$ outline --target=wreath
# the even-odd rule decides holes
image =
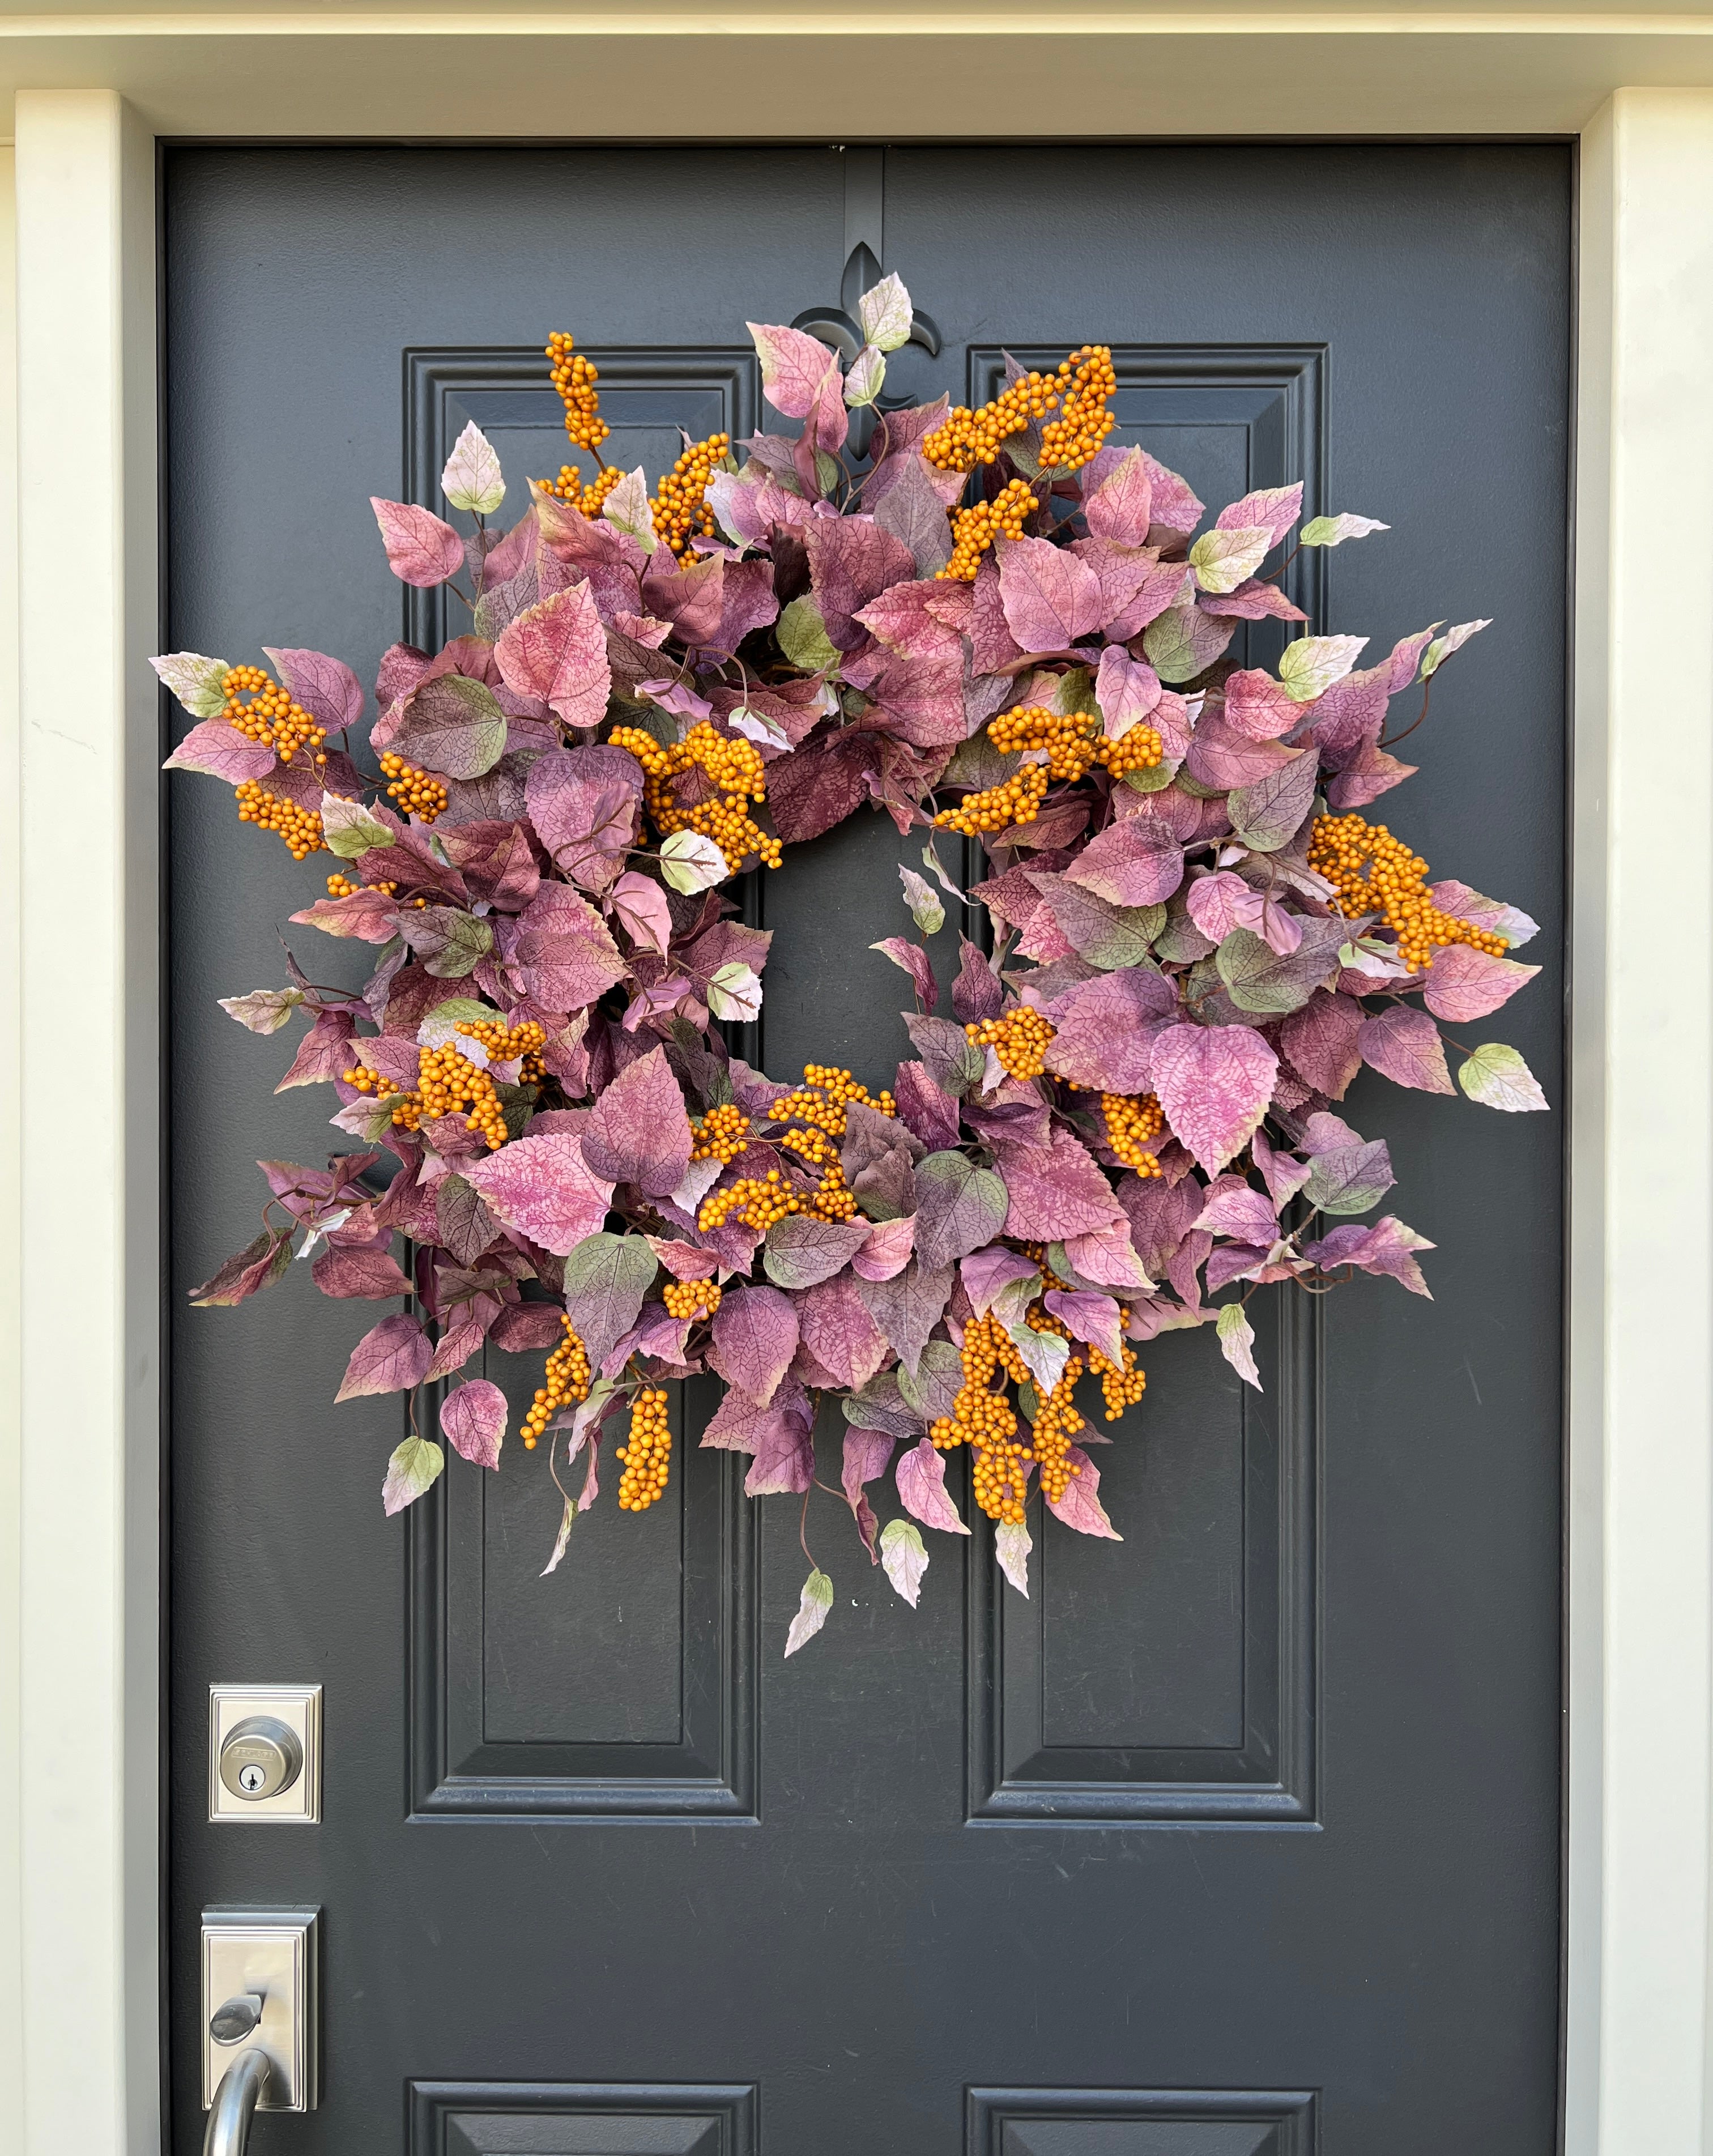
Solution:
[[[1243,623],[1308,624],[1280,582],[1296,549],[1335,547],[1387,527],[1348,513],[1299,523],[1300,485],[1252,491],[1216,516],[1144,449],[1112,445],[1110,351],[1085,345],[1048,375],[1008,365],[1004,391],[982,408],[878,408],[887,355],[910,333],[910,298],[892,275],[863,296],[853,362],[797,328],[751,325],[767,401],[799,431],[690,442],[658,485],[604,463],[597,368],[561,333],[546,348],[575,452],[509,531],[490,523],[506,490],[492,445],[467,425],[441,480],[463,531],[422,506],[372,503],[394,575],[464,603],[470,625],[434,654],[396,644],[381,660],[366,763],[352,743],[366,696],[348,666],[312,649],[269,649],[271,671],[183,652],[153,662],[197,723],[167,762],[234,784],[240,818],[339,864],[294,922],[377,947],[361,992],[316,985],[288,952],[290,983],[223,1002],[253,1032],[310,1020],[281,1087],[331,1084],[336,1128],[365,1146],[314,1168],[269,1159],[261,1231],[192,1297],[233,1306],[280,1279],[296,1254],[328,1296],[403,1301],[356,1344],[337,1398],[405,1393],[411,1421],[383,1480],[389,1514],[419,1498],[444,1466],[418,1399],[486,1348],[546,1357],[521,1439],[546,1450],[562,1502],[550,1573],[599,1490],[603,1431],[621,1417],[619,1509],[654,1505],[672,1472],[668,1383],[708,1370],[727,1388],[700,1443],[748,1455],[747,1492],[800,1496],[806,1531],[820,1400],[843,1407],[842,1491],[865,1551],[912,1604],[928,1559],[920,1528],[968,1533],[945,1477],[948,1454],[966,1445],[999,1566],[1025,1594],[1033,1488],[1068,1528],[1110,1537],[1086,1414],[1115,1420],[1143,1393],[1136,1344],[1207,1323],[1244,1381],[1259,1387],[1247,1304],[1259,1286],[1383,1275],[1423,1295],[1422,1237],[1378,1205],[1394,1180],[1384,1140],[1364,1140],[1335,1109],[1364,1064],[1406,1088],[1453,1092],[1440,1025],[1483,1019],[1538,971],[1509,957],[1536,924],[1428,865],[1367,808],[1413,770],[1389,752],[1388,707],[1487,624],[1423,629],[1366,669],[1359,636],[1300,634],[1270,673],[1224,657]],[[738,920],[730,885],[869,805],[928,839],[901,892],[917,932],[874,947],[910,977],[912,1056],[878,1096],[842,1070],[813,1064],[791,1085],[750,1068],[721,1029],[760,1010],[769,935]],[[497,1385],[467,1377],[440,1394],[439,1430],[465,1460],[495,1469],[509,1415]],[[1547,1105],[1519,1054],[1488,1042],[1459,1049],[1462,1092],[1503,1111]],[[962,943],[947,1018],[926,945],[952,901],[992,932]],[[833,1588],[813,1557],[786,1653],[820,1629]],[[979,840],[988,872],[962,891],[935,850],[946,830]],[[869,1493],[889,1471],[902,1512],[881,1526]]]

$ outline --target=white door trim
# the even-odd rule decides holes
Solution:
[[[153,121],[228,42],[248,63],[242,113],[206,104],[187,131],[333,132],[296,122],[305,55],[196,17],[157,49],[92,29],[17,99],[17,499],[0,511],[0,578],[20,531],[18,622],[0,603],[0,636],[16,639],[18,665],[0,669],[0,788],[19,782],[16,850],[0,806],[0,978],[20,1016],[0,1055],[0,1102],[20,1137],[21,1170],[0,1166],[0,2143],[31,2156],[145,2156],[159,2145],[157,752],[152,649],[157,597]],[[1568,2156],[1706,2156],[1710,1835],[1713,1835],[1713,90],[1617,89],[1582,128],[1571,1041]],[[1177,37],[1187,85],[1217,61],[1228,109],[1259,111],[1279,38]],[[1539,126],[1539,85],[1508,93],[1504,76],[1470,70],[1462,125],[1475,133]],[[1369,90],[1399,126],[1392,39],[1357,39],[1340,81],[1346,126]],[[537,89],[538,38],[498,38],[516,64],[519,113]],[[541,132],[466,103],[450,132]],[[998,65],[1006,39],[971,26],[959,41],[970,65]],[[1566,51],[1536,34],[1536,79],[1555,82]],[[1423,126],[1456,126],[1442,84],[1423,107]],[[608,101],[639,133],[659,125],[641,102]],[[865,76],[863,125],[891,126]],[[1068,81],[1080,78],[1077,32],[1060,38]],[[1233,118],[1223,131],[1260,132],[1265,122]]]

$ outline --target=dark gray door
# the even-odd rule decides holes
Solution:
[[[258,2150],[330,2156],[1542,2156],[1556,2146],[1559,1953],[1560,1116],[1509,1118],[1363,1080],[1353,1120],[1392,1140],[1403,1215],[1435,1242],[1430,1304],[1377,1281],[1267,1306],[1264,1398],[1244,1397],[1206,1334],[1167,1336],[1102,1470],[1122,1545],[1040,1529],[1029,1602],[998,1586],[983,1521],[964,1555],[939,1542],[915,1614],[872,1571],[833,1504],[810,1516],[839,1601],[810,1651],[780,1657],[803,1570],[795,1502],[743,1500],[727,1454],[687,1450],[667,1501],[639,1520],[597,1507],[553,1578],[539,1578],[557,1517],[541,1455],[509,1447],[497,1477],[454,1460],[428,1502],[387,1522],[378,1493],[398,1399],[330,1403],[370,1306],[325,1302],[299,1277],[235,1311],[187,1311],[183,1292],[254,1233],[259,1152],[312,1161],[329,1143],[325,1091],[271,1092],[290,1050],[232,1026],[213,1000],[284,978],[274,925],[308,897],[308,875],[203,780],[172,787],[171,2145],[197,2148],[196,1925],[205,1902],[319,1902],[325,1911],[323,2108],[258,2123]],[[1059,145],[889,152],[884,245],[946,346],[900,356],[894,383],[977,401],[1000,361],[1110,341],[1122,425],[1213,502],[1300,477],[1306,509],[1381,516],[1392,534],[1327,559],[1318,620],[1389,643],[1432,619],[1497,618],[1435,698],[1419,778],[1384,808],[1435,865],[1535,914],[1544,974],[1506,1024],[1560,1107],[1555,986],[1561,914],[1571,164],[1562,147],[1131,148]],[[166,644],[256,660],[264,643],[335,650],[367,672],[402,626],[365,496],[425,490],[466,417],[495,439],[513,483],[556,470],[563,439],[538,347],[560,326],[596,352],[623,463],[658,466],[676,434],[757,424],[745,326],[834,300],[845,249],[845,169],[836,150],[233,151],[180,151],[166,166],[171,617]],[[775,934],[762,1056],[777,1076],[814,1058],[884,1083],[903,1047],[898,977],[866,947],[900,927],[892,825],[866,815],[788,858],[759,898]],[[326,1686],[325,1823],[310,1830],[207,1825],[207,1686],[234,1679]],[[495,1353],[488,1371],[525,1399],[538,1365]],[[320,979],[341,954],[298,931]]]

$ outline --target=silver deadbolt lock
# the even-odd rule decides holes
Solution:
[[[297,1735],[285,1722],[270,1716],[253,1716],[238,1722],[224,1737],[219,1753],[219,1776],[226,1789],[238,1799],[256,1802],[276,1795],[293,1786],[303,1769],[303,1749]]]

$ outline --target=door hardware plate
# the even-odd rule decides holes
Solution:
[[[319,2097],[319,2066],[317,1977],[320,1912],[315,1909],[216,1906],[203,1911],[201,1935],[202,2102],[209,2109],[221,2077],[244,2049],[259,2046],[273,2068],[259,2106],[260,2110],[302,2112],[315,2108]],[[264,2000],[260,2021],[250,2035],[228,2046],[215,2041],[209,2022],[226,2000],[247,1993],[259,1994]]]
[[[244,1685],[214,1683],[209,1688],[208,1817],[212,1823],[319,1824],[321,1802],[321,1686],[318,1685]],[[222,1749],[241,1724],[259,1719],[285,1725],[301,1748],[301,1768],[288,1786],[266,1796],[249,1797],[228,1786],[221,1774]]]

